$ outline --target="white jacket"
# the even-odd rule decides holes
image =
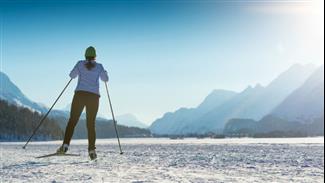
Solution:
[[[85,91],[90,92],[96,94],[100,96],[99,89],[99,78],[106,83],[109,79],[107,73],[107,72],[102,65],[94,61],[92,61],[95,65],[95,67],[94,67],[89,70],[87,69],[85,64],[88,62],[84,60],[82,60],[77,62],[77,63],[73,69],[70,73],[70,77],[75,79],[78,75],[78,83],[76,88],[75,91]]]

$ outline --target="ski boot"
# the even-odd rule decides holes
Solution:
[[[59,150],[58,148],[56,153],[59,154],[65,154],[68,150],[69,145],[67,144],[62,144],[64,145],[60,146]]]
[[[90,150],[89,152],[89,156],[91,160],[93,160],[97,159],[97,155],[95,150]]]

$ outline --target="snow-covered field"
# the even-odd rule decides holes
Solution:
[[[81,157],[54,157],[39,159],[34,157],[54,152],[61,142],[32,142],[25,151],[21,148],[24,143],[0,143],[1,159],[1,182],[102,182],[140,183],[145,182],[199,182],[264,182],[324,182],[324,138],[298,138],[296,139],[190,139],[180,140],[158,139],[121,139],[124,155],[119,155],[116,139],[102,140],[97,140],[97,149],[99,158],[97,162],[88,161],[86,140],[74,140],[69,152],[81,154]]]

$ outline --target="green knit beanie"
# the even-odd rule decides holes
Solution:
[[[96,57],[96,51],[94,47],[91,46],[87,48],[85,52],[85,57]]]

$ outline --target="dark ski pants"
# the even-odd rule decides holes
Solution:
[[[99,104],[99,96],[95,94],[89,92],[81,91],[76,91],[74,95],[71,107],[70,116],[66,129],[65,134],[64,141],[63,143],[69,145],[72,137],[73,135],[74,129],[79,120],[81,114],[84,108],[85,106],[86,108],[86,118],[87,122],[88,138],[88,151],[96,149],[95,144],[96,139],[95,122]]]

